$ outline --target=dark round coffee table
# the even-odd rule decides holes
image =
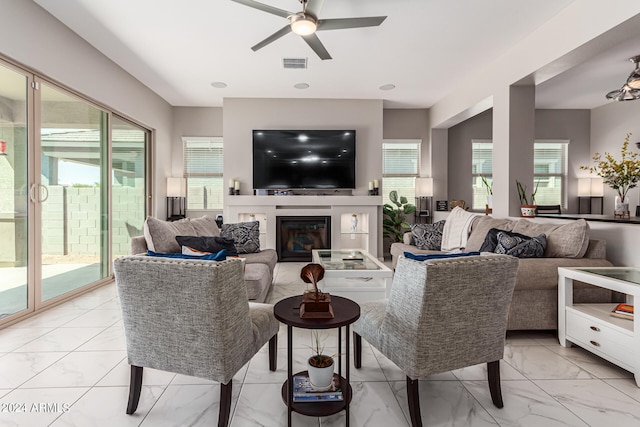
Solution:
[[[302,295],[285,298],[274,305],[274,316],[281,322],[287,325],[287,360],[288,367],[287,378],[282,387],[282,398],[288,409],[288,426],[291,426],[291,411],[310,416],[326,416],[334,414],[344,409],[346,413],[346,426],[349,426],[349,405],[352,395],[352,391],[349,382],[349,351],[350,341],[349,326],[360,317],[360,308],[358,304],[351,300],[331,294],[331,302],[335,317],[330,319],[306,319],[300,318],[299,311]],[[327,402],[294,402],[292,384],[294,375],[305,375],[306,371],[293,374],[292,370],[293,362],[293,327],[308,329],[327,329],[338,328],[338,374],[343,392],[343,401]],[[345,377],[342,376],[342,327],[346,327],[345,336],[346,345],[345,358]]]

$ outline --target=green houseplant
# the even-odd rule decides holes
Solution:
[[[527,192],[527,186],[516,180],[516,184],[521,206],[521,215],[524,217],[535,217],[536,206],[535,197],[538,189],[539,181],[536,182],[534,190],[528,197]]]
[[[403,241],[402,240],[403,233],[409,229],[410,225],[406,220],[405,215],[414,213],[416,209],[415,205],[409,203],[405,196],[398,197],[398,192],[394,190],[389,193],[389,198],[393,205],[389,204],[383,204],[383,236],[393,242]]]
[[[594,173],[603,178],[603,182],[617,192],[615,211],[616,214],[627,214],[628,210],[628,204],[627,193],[631,188],[635,188],[640,180],[640,161],[638,153],[628,151],[629,139],[632,133],[628,133],[625,138],[621,148],[621,157],[620,161],[616,160],[610,153],[604,152],[604,159],[601,154],[597,152],[592,158],[595,163],[593,166],[579,166],[583,170],[589,170],[590,173]]]

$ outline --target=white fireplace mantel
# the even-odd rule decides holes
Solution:
[[[276,216],[331,216],[331,248],[336,249],[364,249],[378,257],[378,237],[381,230],[381,216],[382,196],[331,196],[311,195],[265,196],[238,195],[225,197],[224,218],[225,222],[240,222],[254,220],[260,221],[261,247],[270,248],[276,248]],[[358,226],[355,232],[351,229],[351,218],[354,213],[358,218]]]

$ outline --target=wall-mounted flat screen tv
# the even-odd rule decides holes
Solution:
[[[354,130],[253,130],[253,189],[355,189],[356,136]]]

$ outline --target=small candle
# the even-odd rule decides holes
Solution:
[[[374,183],[373,182],[369,182],[368,185],[369,190],[373,190],[374,186],[373,188]]]
[[[234,187],[234,181],[235,180],[231,179],[230,178],[228,187],[230,188]]]
[[[376,179],[375,179],[373,184],[374,188],[379,188],[379,181]]]
[[[235,181],[234,185],[234,189],[237,190],[241,189],[240,188],[240,183],[239,181]]]

